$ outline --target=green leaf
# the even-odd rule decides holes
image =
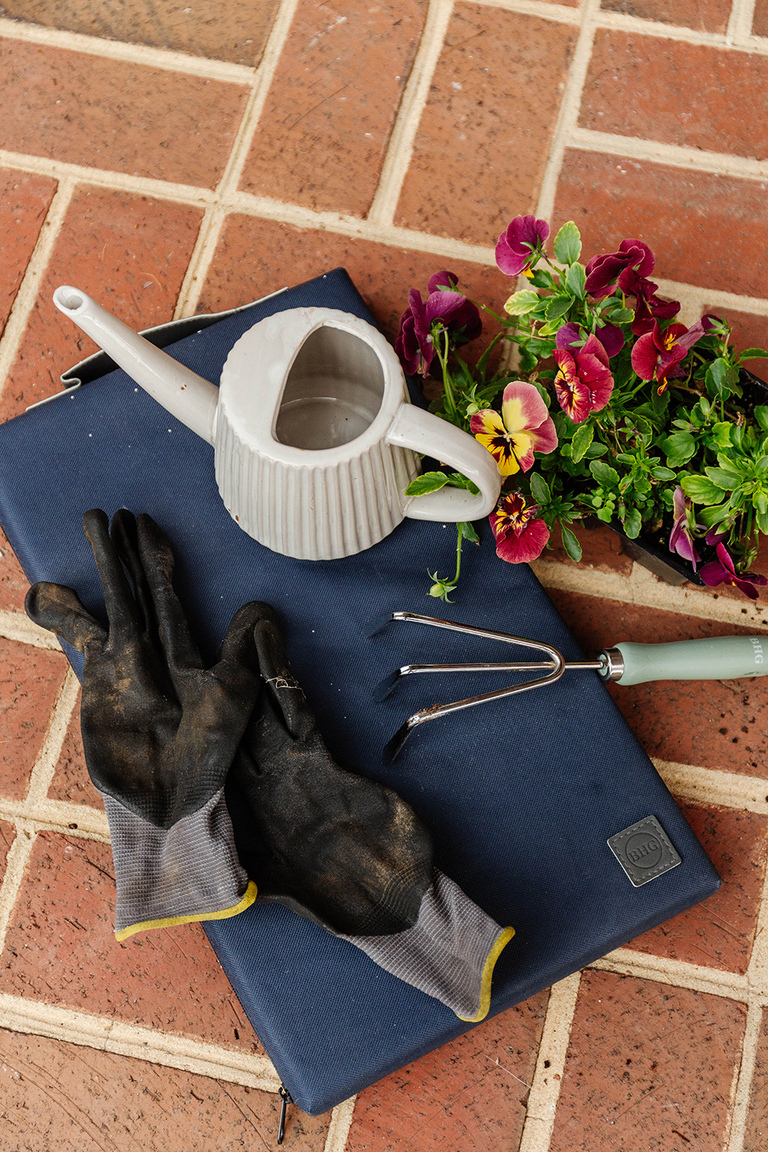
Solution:
[[[630,539],[634,539],[639,535],[642,525],[642,520],[641,515],[638,509],[632,508],[626,514],[623,520],[623,529],[625,533]]]
[[[572,459],[577,462],[583,458],[590,447],[592,443],[594,435],[594,425],[590,422],[585,422],[578,425],[572,439]]]
[[[768,514],[758,512],[756,516],[756,521],[758,529],[762,534],[768,535]]]
[[[436,471],[424,473],[411,482],[405,490],[405,496],[420,496],[432,492],[437,491],[444,487],[448,482],[448,477],[445,473]]]
[[[719,523],[726,518],[729,512],[729,506],[727,501],[723,504],[702,509],[697,512],[697,520],[707,528],[710,528]]]
[[[742,478],[736,473],[722,468],[706,467],[705,471],[711,482],[723,491],[731,491],[739,486]]]
[[[657,466],[653,468],[651,473],[654,478],[660,480],[674,480],[677,474],[671,469],[661,466]]]
[[[545,505],[551,501],[551,492],[547,483],[539,473],[532,473],[530,477],[530,484],[531,494],[535,502],[539,505]]]
[[[625,308],[617,308],[607,313],[607,319],[615,324],[630,323],[634,318],[635,314],[633,309]]]
[[[554,287],[554,282],[552,274],[544,269],[535,269],[530,276],[530,281],[535,287],[550,290]]]
[[[593,442],[586,451],[585,455],[586,459],[593,459],[606,454],[609,450],[606,444]]]
[[[768,473],[768,456],[761,456],[754,464],[756,476],[763,477]]]
[[[504,306],[504,310],[509,314],[514,316],[526,314],[534,309],[541,299],[537,292],[528,289],[524,289],[515,293],[509,297]]]
[[[546,312],[546,318],[549,323],[560,318],[568,312],[573,303],[572,297],[556,296],[550,299],[547,305]]]
[[[579,562],[582,557],[582,548],[575,534],[565,524],[561,522],[561,535],[563,546],[568,556],[575,562]]]
[[[592,460],[589,465],[590,471],[594,477],[602,487],[619,485],[619,475],[615,469],[601,460]]]
[[[738,360],[740,361],[764,358],[768,358],[768,351],[757,347],[752,347],[746,349],[739,354]]]
[[[584,299],[585,295],[586,273],[584,266],[579,263],[572,263],[568,269],[566,276],[566,285],[579,300]]]
[[[729,420],[724,422],[718,422],[714,424],[712,429],[715,445],[717,449],[726,449],[730,447],[732,443],[732,438],[731,433],[734,426]]]
[[[577,261],[581,253],[582,244],[579,229],[573,221],[567,221],[559,230],[554,240],[554,253],[556,260],[563,264],[570,265]]]
[[[479,544],[479,536],[474,526],[471,522],[462,522],[458,525],[462,538],[474,544]]]
[[[681,485],[685,494],[696,504],[712,505],[717,503],[723,499],[723,490],[703,475],[688,475],[681,480]]]
[[[753,409],[755,418],[758,424],[763,431],[768,431],[768,405],[758,405]]]
[[[671,467],[678,467],[689,461],[696,454],[696,443],[692,435],[688,432],[679,431],[674,433],[662,441],[660,446],[667,456],[667,464]]]

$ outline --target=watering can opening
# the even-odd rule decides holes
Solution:
[[[371,424],[381,408],[385,390],[385,374],[379,356],[371,345],[354,333],[333,325],[325,324],[310,332],[298,351],[286,379],[275,425],[275,437],[281,444],[312,451],[335,448],[357,439]]]

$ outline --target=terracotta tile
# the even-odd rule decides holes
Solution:
[[[9,39],[0,40],[0,101],[4,110],[0,126],[0,147],[17,152],[169,181],[211,187],[216,184],[231,149],[247,96],[246,87],[110,59]]]
[[[0,988],[15,994],[176,1033],[181,1033],[250,1052],[264,1053],[215,956],[200,925],[193,924],[141,933],[120,944],[113,937],[114,895],[113,864],[109,845],[45,832],[38,835],[11,922],[1,960]]]
[[[4,328],[52,199],[56,189],[56,182],[45,177],[0,168],[0,275],[0,335]]]
[[[719,33],[725,33],[731,8],[731,0],[602,0],[601,8],[606,11],[617,12],[644,19],[685,26],[695,30]]]
[[[3,1099],[1,1120],[7,1148],[25,1152],[136,1152],[165,1152],[191,1148],[198,1152],[239,1152],[243,1149],[271,1147],[276,1138],[280,1099],[274,1094],[78,1045],[1,1030],[0,1035],[0,1077]],[[289,1111],[285,1143],[296,1152],[322,1152],[327,1136],[330,1114],[312,1119],[293,1107]]]
[[[765,118],[756,113],[768,80],[768,59],[759,56],[612,30],[597,30],[580,109],[580,124],[586,128],[644,138],[689,148],[763,159],[768,149],[768,129]],[[689,82],[694,77],[707,77],[707,83]],[[752,107],[756,115],[745,114]]]
[[[648,243],[656,255],[655,276],[758,297],[765,295],[764,249],[768,243],[768,203],[763,182],[674,168],[638,160],[572,150],[566,153],[558,186],[554,218],[555,226],[573,218],[582,232],[585,257],[615,250],[623,237],[636,236]]]
[[[14,552],[0,527],[0,609],[22,613],[24,609],[24,598],[29,587],[29,583]]]
[[[4,0],[1,11],[4,17],[88,35],[184,52],[192,55],[224,60],[240,64],[255,65],[260,60],[279,0],[250,0],[217,6],[215,11],[200,7],[183,7],[170,0],[123,0],[119,5],[103,0],[62,5],[56,0]]]
[[[588,972],[583,975],[566,1062],[550,1152],[595,1152],[599,1149],[640,1149],[649,1152],[721,1152],[729,1132],[732,1085],[739,1063],[746,1011],[745,1005],[721,997],[603,972]]]
[[[483,1023],[461,1037],[391,1075],[358,1095],[346,1152],[398,1152],[418,1148],[420,1152],[435,1152],[460,1148],[464,1152],[504,1152],[517,1147],[525,1117],[528,1092],[535,1066],[548,995],[543,993]]]
[[[766,819],[753,813],[722,807],[704,806],[678,801],[688,821],[707,852],[723,882],[719,891],[698,905],[632,941],[627,947],[661,956],[742,974],[746,972],[754,939],[766,861]]]
[[[91,782],[87,770],[80,731],[80,698],[75,708],[63,742],[61,751],[48,792],[49,798],[77,804],[86,805],[103,810],[103,801],[101,795]]]
[[[301,0],[270,91],[242,178],[242,187],[249,192],[322,209],[364,216],[375,194],[388,140],[419,42],[427,7],[426,0],[386,0],[373,6],[366,0],[338,0],[330,4]]]
[[[0,795],[12,799],[22,799],[26,793],[32,768],[40,752],[54,704],[62,687],[68,665],[63,653],[41,649],[0,638]]]
[[[633,561],[623,552],[621,538],[610,528],[595,518],[586,521],[576,526],[575,533],[582,548],[582,558],[577,564],[569,558],[557,535],[553,536],[551,549],[547,549],[541,556],[542,560],[556,560],[572,567],[588,567],[629,576],[633,567]]]
[[[14,842],[16,835],[15,830],[12,825],[4,821],[0,820],[0,884],[5,874],[8,853]]]
[[[175,303],[197,236],[202,213],[196,208],[133,194],[87,187],[78,190],[64,220],[17,356],[0,401],[0,419],[18,414],[29,404],[62,390],[60,374],[96,350],[96,345],[56,309],[50,298],[60,284],[76,284],[134,328],[146,328],[172,319]]]
[[[443,257],[348,237],[327,231],[305,229],[252,217],[232,215],[227,221],[203,289],[198,312],[208,312],[243,304],[286,286],[292,286],[341,266],[345,267],[389,338],[395,340],[400,317],[407,305],[410,286],[418,287],[424,295],[429,277],[446,266]],[[461,285],[472,298],[492,304],[508,294],[508,280],[495,268],[451,259],[447,264],[457,276]]]
[[[513,216],[533,210],[545,168],[577,29],[572,26],[481,5],[459,3],[449,26],[443,50],[434,75],[396,215],[397,224],[491,246]]]
[[[743,1147],[746,1152],[755,1152],[768,1146],[768,1011],[764,1008],[750,1096],[745,1138]]]
[[[768,0],[756,0],[754,11],[753,20],[752,33],[757,36],[768,36]]]
[[[764,721],[768,700],[768,677],[751,680],[711,681],[667,681],[628,686],[610,684],[608,690],[648,754],[656,758],[750,775],[768,779],[768,733]],[[547,592],[586,652],[593,653],[623,640],[647,643],[671,641],[749,632],[715,621],[551,589]]]

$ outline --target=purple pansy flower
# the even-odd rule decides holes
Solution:
[[[694,544],[690,521],[691,517],[692,503],[686,496],[681,486],[677,486],[674,491],[673,498],[673,508],[674,520],[669,542],[669,550],[676,553],[691,563],[695,573],[700,557]]]
[[[634,239],[625,239],[621,243],[617,252],[595,256],[587,264],[586,293],[597,298],[609,295],[618,280],[621,288],[620,277],[628,269],[637,271],[639,276],[644,277],[654,269],[655,259],[651,250],[644,242]]]
[[[454,343],[465,343],[478,337],[483,329],[478,307],[456,290],[458,279],[452,272],[442,271],[432,276],[428,283],[428,298],[424,302],[418,289],[411,289],[409,295],[409,306],[402,315],[395,349],[406,372],[427,375],[435,353],[433,334],[433,325],[451,332]]]
[[[530,263],[534,255],[541,250],[549,235],[550,231],[548,223],[531,215],[515,217],[501,235],[496,245],[495,254],[497,266],[507,276],[514,277],[520,274]]]
[[[608,357],[602,344],[594,335],[590,335],[582,347],[571,352],[564,348],[556,348],[553,354],[559,369],[554,381],[555,392],[561,408],[576,423],[581,423],[592,412],[601,410],[607,404],[613,390],[614,382],[609,366]]]
[[[587,338],[576,322],[568,322],[558,331],[556,337],[556,349],[572,352],[581,348],[586,342]],[[618,326],[611,324],[605,324],[599,331],[598,339],[609,358],[617,354],[624,345],[624,335]]]
[[[680,365],[690,349],[711,328],[714,317],[705,316],[689,328],[682,324],[673,323],[663,330],[659,327],[658,322],[654,320],[652,330],[639,337],[632,350],[631,357],[632,368],[642,380],[651,380],[655,378],[659,385],[657,390],[660,395],[667,388],[668,378],[680,377],[685,374]]]
[[[759,595],[756,586],[764,586],[768,584],[768,580],[765,576],[753,573],[736,574],[733,560],[723,543],[718,543],[716,549],[718,560],[709,562],[701,568],[700,575],[703,582],[709,586],[716,586],[723,583],[732,584],[752,600],[756,600]]]

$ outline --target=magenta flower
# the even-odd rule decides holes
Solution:
[[[554,384],[557,397],[563,411],[576,423],[582,422],[591,412],[598,411],[605,407],[612,393],[614,381],[609,368],[608,356],[602,344],[594,335],[590,335],[581,349],[571,352],[564,348],[556,348],[553,354],[559,368]]]
[[[500,270],[507,276],[514,277],[520,274],[530,263],[535,255],[540,252],[550,233],[550,228],[546,221],[537,219],[532,215],[515,217],[500,236],[495,249],[496,263]]]
[[[510,475],[518,471],[528,471],[534,464],[534,451],[549,453],[557,447],[558,441],[553,421],[535,385],[522,381],[512,381],[504,388],[500,414],[491,409],[481,410],[471,417],[470,428],[475,437],[495,458],[502,476]]]
[[[685,495],[682,487],[676,486],[673,496],[673,504],[674,520],[669,542],[669,550],[679,555],[690,562],[695,573],[700,557],[694,545],[691,526],[691,519],[692,503]]]
[[[674,378],[686,375],[680,365],[690,349],[712,326],[712,317],[706,316],[687,329],[683,324],[673,323],[663,330],[659,326],[657,321],[653,321],[653,329],[639,337],[632,350],[631,357],[632,368],[641,379],[646,380],[656,379],[659,385],[657,390],[661,395],[668,384],[668,378]]]
[[[768,582],[768,577],[753,573],[747,573],[740,575],[736,573],[734,563],[724,544],[718,543],[716,549],[718,560],[709,562],[701,568],[700,575],[703,582],[709,586],[716,586],[723,583],[732,584],[752,600],[756,600],[759,595],[756,586],[765,586]]]
[[[425,303],[417,289],[411,289],[409,295],[409,306],[402,315],[395,348],[405,371],[414,374],[419,372],[426,377],[435,354],[434,339],[435,331],[449,330],[454,344],[465,343],[479,336],[483,328],[478,308],[463,295],[455,290],[459,280],[453,273],[442,271],[432,276],[428,283],[428,296]]]
[[[536,505],[527,503],[521,491],[516,490],[501,497],[494,512],[489,517],[496,541],[497,556],[510,563],[526,563],[537,558],[543,550],[550,536],[550,531],[545,522],[537,516],[539,509]]]
[[[624,293],[635,297],[635,316],[631,325],[631,331],[636,335],[642,335],[652,330],[654,320],[670,319],[678,314],[681,304],[677,301],[665,301],[657,296],[658,285],[640,275],[633,269],[626,269],[619,278],[619,285]]]
[[[583,332],[575,322],[569,322],[559,329],[556,336],[556,348],[568,351],[579,349],[584,345],[586,338]],[[617,325],[605,324],[599,331],[599,340],[609,358],[617,354],[622,348],[624,344],[624,334]]]
[[[623,290],[620,277],[627,270],[635,270],[640,277],[644,277],[652,271],[655,265],[655,259],[651,250],[644,242],[634,239],[626,239],[621,242],[618,252],[594,256],[587,264],[586,293],[598,298],[609,295],[617,281]]]

